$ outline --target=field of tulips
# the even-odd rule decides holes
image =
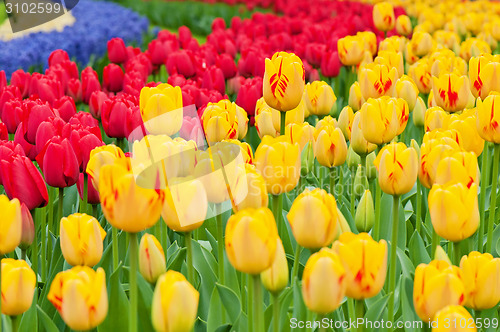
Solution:
[[[122,5],[86,0],[74,8],[75,24],[57,32],[39,32],[0,42],[0,332],[49,331],[279,332],[284,331],[500,331],[500,1],[326,1],[322,0],[120,1]],[[97,32],[88,31],[95,19]]]

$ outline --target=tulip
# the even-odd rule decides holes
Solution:
[[[69,187],[73,185],[77,182],[79,173],[79,164],[75,153],[68,139],[56,136],[48,141],[43,149],[37,157],[37,161],[45,176],[45,179],[48,185],[60,188]]]
[[[407,15],[401,15],[397,17],[396,22],[396,30],[399,35],[406,36],[410,35],[412,32],[412,25],[410,19]]]
[[[429,210],[433,227],[438,235],[450,241],[457,242],[472,236],[479,226],[479,221],[478,198],[477,199],[478,188],[477,184],[473,183],[468,185],[458,182],[458,183],[449,182],[443,185],[434,184],[429,193]]]
[[[474,320],[471,315],[463,306],[457,305],[450,305],[438,311],[430,324],[432,327],[432,331],[436,332],[445,331],[461,332],[472,331],[477,331],[476,325]]]
[[[500,144],[500,95],[489,95],[484,101],[478,100],[477,109],[476,107],[477,128],[479,135],[485,140],[496,144]]]
[[[162,216],[168,227],[177,232],[188,232],[198,228],[202,225],[206,217],[208,206],[207,195],[204,187],[201,181],[197,179],[187,178],[175,178],[169,180],[168,186],[165,190],[165,195],[162,212]]]
[[[199,299],[199,293],[185,278],[181,273],[171,270],[160,276],[156,285],[153,295],[152,310],[152,323],[156,331],[167,332],[172,332],[176,331],[183,332],[187,332],[193,330],[197,315]]]
[[[279,136],[281,124],[280,113],[278,110],[272,108],[266,104],[263,98],[261,98],[256,102],[255,119],[255,126],[259,136],[261,138],[267,135],[274,137]]]
[[[291,144],[298,144],[301,152],[302,152],[305,146],[309,143],[314,144],[314,139],[315,127],[312,126],[307,122],[300,123],[302,124],[292,123],[288,124],[285,128],[285,134],[290,140]],[[328,116],[324,119],[332,117]],[[287,112],[289,113],[293,111]]]
[[[361,128],[361,112],[354,113],[354,118],[352,124],[351,137],[350,142],[350,146],[354,152],[360,155],[366,155],[370,153],[376,149],[377,145],[369,142],[365,139],[364,134]]]
[[[452,115],[447,129],[453,129],[458,131],[462,137],[467,137],[468,139],[463,141],[463,147],[465,151],[474,152],[478,156],[482,154],[485,143],[484,139],[480,136],[476,125],[477,121],[476,110],[472,108],[470,112],[464,112],[459,115]]]
[[[409,148],[403,143],[392,143],[381,149],[374,163],[379,173],[379,183],[382,191],[391,195],[401,195],[410,191],[416,181],[418,170],[418,156],[414,148],[410,147]]]
[[[378,145],[389,142],[396,136],[399,129],[397,107],[394,99],[387,97],[375,99],[370,98],[364,103],[360,111],[360,125],[364,138],[369,142]]]
[[[440,160],[460,149],[460,148],[457,142],[448,137],[444,137],[440,139],[430,139],[426,141],[424,135],[424,141],[421,147],[420,165],[418,174],[420,182],[426,187],[430,189],[435,182],[436,178],[437,168]]]
[[[375,34],[371,31],[361,31],[363,32],[359,32],[355,35],[361,37],[364,41],[365,45],[365,49],[369,51],[370,54],[374,56],[377,52],[377,38]]]
[[[471,86],[471,91],[476,98],[479,97],[484,100],[488,96],[491,91],[500,91],[500,86],[498,77],[500,68],[500,56],[496,55],[494,56],[487,54],[485,54],[478,57],[472,57],[469,62],[469,75]]]
[[[21,240],[19,246],[22,250],[27,250],[32,243],[34,239],[35,234],[35,230],[32,216],[26,205],[23,202],[21,205],[21,209],[22,229]]]
[[[340,63],[339,56],[337,51],[330,51],[326,50],[322,57],[321,65],[320,67],[322,75],[326,77],[337,77],[339,74],[341,65]]]
[[[131,96],[126,98],[123,94],[121,97],[116,97],[106,100],[102,104],[102,113],[101,114],[102,126],[105,132],[109,137],[118,138],[125,138],[129,136],[130,132],[141,124],[141,118],[139,110],[139,107],[137,107],[136,98]]]
[[[482,54],[491,54],[492,51],[488,43],[484,41],[477,38],[469,38],[461,43],[460,48],[459,54],[464,60],[469,61],[472,57],[476,57]]]
[[[428,108],[425,114],[425,131],[431,131],[435,129],[447,129],[450,119],[451,121],[450,114],[446,112],[439,106]]]
[[[347,146],[344,135],[340,129],[333,126],[326,126],[317,131],[315,135],[316,137],[314,145],[314,153],[320,165],[330,168],[344,164],[347,156]]]
[[[303,64],[299,57],[292,53],[278,52],[270,59],[265,59],[265,71],[263,81],[263,92],[266,103],[270,106],[283,112],[288,111],[297,107],[301,100],[305,82],[305,73]]]
[[[337,45],[338,51],[338,55],[341,62],[346,66],[351,66],[358,65],[362,61],[364,54],[364,40],[359,36],[347,36],[342,38],[338,39]]]
[[[373,22],[375,26],[378,30],[386,32],[393,29],[396,23],[394,11],[392,4],[386,2],[382,2],[376,4],[373,8]]]
[[[115,145],[111,144],[109,145],[100,146],[95,148],[90,152],[89,161],[86,168],[86,172],[90,177],[95,188],[98,188],[100,170],[104,165],[117,163],[121,165],[126,168],[130,169],[130,161],[125,156],[122,150]]]
[[[377,57],[373,61],[374,63],[388,66],[390,68],[396,68],[397,72],[397,79],[401,78],[404,74],[404,65],[403,56],[401,53],[393,51],[379,51]]]
[[[294,236],[299,245],[306,248],[315,249],[330,245],[333,241],[336,234],[336,228],[338,221],[337,205],[334,196],[321,189],[317,188],[311,191],[307,189],[298,196],[294,201],[287,216]]]
[[[286,136],[282,136],[275,138],[268,136],[264,136],[255,153],[255,157],[254,161],[255,165],[266,181],[268,193],[275,195],[291,191],[297,184],[300,177],[300,153],[298,144],[292,144]]]
[[[374,241],[370,235],[366,233],[354,234],[350,232],[346,232],[341,234],[338,240],[334,243],[333,248],[338,254],[346,271],[347,283],[346,296],[359,300],[370,298],[378,294],[381,290],[385,282],[387,271],[387,244],[385,240],[378,242]]]
[[[216,90],[223,94],[224,94],[226,89],[225,84],[225,79],[224,74],[222,70],[216,66],[212,66],[206,69],[205,69],[204,73],[202,77],[202,82],[201,87],[210,90]]]
[[[418,97],[416,101],[415,106],[413,110],[413,115],[412,119],[415,126],[419,127],[423,127],[425,124],[425,118],[427,110],[425,103],[421,97]]]
[[[361,107],[365,101],[362,95],[360,86],[358,80],[351,85],[349,92],[349,95],[348,104],[354,111],[358,111]]]
[[[11,252],[20,244],[22,233],[22,218],[19,200],[15,198],[9,201],[6,195],[1,195],[0,198],[0,221],[1,225],[0,240],[0,255],[6,254]]]
[[[164,251],[161,245],[154,235],[146,233],[142,236],[139,247],[139,270],[144,279],[150,283],[154,284],[161,275],[166,272],[166,263]]]
[[[16,260],[9,258],[5,258],[1,260],[1,281],[1,314],[16,316],[23,314],[25,312],[31,307],[35,291],[36,282],[36,278],[35,274],[28,264],[23,260]]]
[[[420,92],[424,94],[428,94],[432,90],[433,84],[431,72],[431,66],[427,60],[422,59],[411,65],[409,69],[408,74],[413,80],[417,86]]]
[[[445,110],[451,112],[461,111],[466,107],[469,96],[469,79],[465,76],[459,76],[453,73],[449,74],[443,74],[438,77],[433,76],[433,89],[434,97],[438,106],[442,107]]]
[[[159,135],[160,134],[172,135],[178,132],[182,126],[183,114],[183,106],[181,89],[178,87],[173,87],[168,84],[161,84],[156,87],[150,88],[146,87],[141,90],[140,99],[140,108],[142,120],[143,120],[147,131],[151,134]]]
[[[393,36],[386,38],[379,43],[379,50],[385,50],[399,52],[403,53],[405,49],[405,46],[407,42],[407,38],[400,36]]]
[[[318,252],[310,256],[305,266],[302,278],[302,294],[306,305],[310,311],[322,314],[327,314],[337,309],[340,305],[345,295],[347,284],[347,272],[342,263],[339,255],[329,248],[323,248]]]
[[[47,298],[55,307],[68,327],[74,330],[89,330],[94,328],[101,324],[107,316],[108,308],[108,296],[106,288],[105,271],[100,267],[95,271],[86,266],[78,266],[57,274],[52,282]]]
[[[105,165],[99,170],[99,186],[98,186],[102,209],[105,216],[109,223],[114,227],[132,233],[136,233],[153,226],[158,220],[160,216],[162,197],[154,190],[140,187],[135,182],[133,174],[122,166],[117,164]]]
[[[92,267],[99,263],[101,259],[103,251],[103,243],[106,233],[99,224],[98,220],[91,216],[85,214],[75,213],[67,217],[61,219],[60,224],[60,228],[61,250],[66,261],[72,266],[83,265]]]
[[[353,109],[349,106],[345,106],[342,110],[339,115],[338,122],[338,126],[341,130],[344,135],[345,140],[350,140],[351,136],[352,126],[354,118],[354,114]]]
[[[104,67],[103,72],[103,88],[108,91],[112,92],[116,92],[121,91],[123,87],[124,75],[123,71],[122,71],[121,67],[112,63]]]
[[[266,183],[263,177],[257,170],[254,165],[252,165],[245,163],[240,169],[237,176],[237,181],[235,185],[236,190],[232,198],[233,211],[236,212],[246,208],[259,208],[268,206],[268,197]]]
[[[267,290],[273,294],[277,294],[287,286],[289,278],[288,264],[283,245],[281,240],[278,237],[277,241],[275,257],[272,264],[268,269],[264,271],[260,274],[262,283]]]
[[[329,115],[336,103],[336,97],[334,93],[332,88],[326,82],[320,81],[316,81],[307,84],[305,88],[305,102],[306,106],[310,113],[314,115],[320,116]]]
[[[255,275],[267,270],[273,263],[275,257],[278,235],[277,229],[274,217],[271,211],[265,207],[256,209],[250,208],[241,210],[231,216],[228,221],[226,228],[225,246],[228,258],[233,267],[239,271]]]
[[[360,67],[358,74],[358,79],[360,86],[362,95],[365,100],[369,98],[377,98],[383,96],[393,96],[398,73],[396,69],[383,64],[372,63]]]
[[[229,143],[234,144],[240,147],[242,158],[245,164],[253,164],[254,155],[251,146],[246,142],[241,141],[236,139],[232,139],[230,140],[224,140],[222,144],[227,144]],[[185,142],[188,144],[192,143],[194,141],[188,141],[190,142]]]
[[[450,265],[447,261],[434,260],[427,264],[421,264],[416,268],[413,295],[413,301],[416,312],[421,319],[425,322],[431,321],[440,310],[450,305],[462,305],[465,301],[465,291],[459,267]]]
[[[83,70],[81,74],[82,88],[83,102],[88,103],[90,99],[91,94],[95,91],[101,90],[101,85],[100,85],[97,73],[90,67],[88,67]]]
[[[447,157],[445,157],[439,161],[436,174],[435,183],[443,185],[451,181],[454,183],[460,182],[468,187],[474,183],[479,186],[479,178],[480,174],[476,155],[471,152],[462,152],[457,151]]]
[[[404,74],[396,83],[396,96],[405,100],[408,104],[410,111],[413,111],[417,102],[417,98],[419,97],[419,91],[416,85],[410,77]]]
[[[359,232],[369,232],[373,226],[375,222],[375,212],[374,208],[373,199],[370,190],[365,190],[358,204],[356,211],[355,217],[354,219],[356,227]]]
[[[109,57],[110,62],[116,63],[119,64],[124,63],[127,59],[127,53],[125,45],[123,39],[119,38],[111,38],[107,43],[108,59]]]
[[[411,48],[412,51],[416,56],[421,57],[427,54],[432,50],[433,46],[433,41],[432,37],[429,33],[420,31],[415,31],[411,39],[409,44]]]
[[[227,139],[234,139],[239,137],[238,130],[239,132],[239,120],[237,116],[237,108],[241,108],[228,100],[222,100],[217,103],[208,103],[201,118],[206,136],[209,145]]]

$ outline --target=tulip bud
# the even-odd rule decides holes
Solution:
[[[6,195],[0,195],[0,256],[9,253],[15,249],[20,243],[22,235],[22,219],[20,203],[18,199],[9,200]]]
[[[347,145],[342,131],[338,128],[329,125],[321,128],[322,129],[316,131],[316,138],[314,146],[314,153],[320,165],[330,168],[336,166],[342,165],[345,161],[347,156]]]
[[[405,100],[408,104],[410,111],[413,111],[417,102],[418,94],[419,96],[419,91],[417,87],[411,78],[407,75],[403,75],[396,83],[396,91],[397,97]]]
[[[263,285],[269,292],[274,293],[278,293],[286,287],[288,283],[289,275],[288,264],[283,245],[281,240],[278,237],[277,242],[276,251],[274,260],[271,266],[266,270],[261,273],[261,280]]]
[[[197,315],[199,300],[199,293],[186,279],[182,274],[173,270],[170,270],[159,277],[153,294],[152,311],[152,323],[156,331],[166,332],[181,331],[190,331],[193,329]]]
[[[360,197],[369,187],[368,180],[367,181],[366,171],[365,167],[360,164],[357,167],[357,169],[354,182],[354,193],[356,197]]]
[[[356,227],[359,232],[369,232],[373,226],[375,221],[375,214],[373,200],[370,190],[365,190],[358,204],[355,215],[355,221]]]
[[[434,255],[434,256],[433,260],[437,260],[446,261],[449,265],[453,265],[449,257],[442,247],[439,245],[437,245]]]
[[[410,35],[412,31],[412,25],[410,19],[407,15],[400,15],[396,20],[396,30],[399,35],[406,36]]]
[[[26,205],[21,203],[22,226],[22,230],[21,241],[19,246],[22,250],[26,250],[32,243],[34,239],[35,231],[32,216]]]
[[[350,169],[357,167],[361,162],[361,159],[359,155],[355,152],[354,151],[351,146],[349,146],[346,159],[346,163]]]
[[[377,169],[374,164],[375,160],[377,155],[376,155],[375,151],[370,153],[366,156],[366,171],[368,180],[370,180],[370,181],[376,178],[377,174]]]
[[[304,176],[312,172],[314,165],[314,150],[312,142],[308,142],[302,151],[301,156],[301,175]]]
[[[392,4],[386,2],[382,2],[376,4],[373,8],[373,22],[376,28],[381,31],[388,31],[393,29],[396,23],[394,11]]]
[[[338,126],[341,130],[344,135],[345,139],[346,140],[350,140],[351,136],[352,124],[354,117],[354,113],[351,107],[349,106],[345,106],[340,113],[338,120]]]
[[[361,112],[357,112],[354,116],[351,133],[350,146],[353,150],[355,152],[360,155],[365,155],[373,151],[377,148],[377,145],[369,142],[365,139],[363,132],[360,125],[361,119]]]
[[[415,126],[420,127],[424,126],[425,122],[425,117],[427,109],[425,103],[421,97],[418,97],[413,110],[413,122]]]
[[[307,84],[305,88],[305,92],[304,96],[305,104],[311,114],[321,116],[330,114],[336,104],[337,99],[333,91],[332,87],[325,82],[321,81],[316,81]]]
[[[362,95],[360,85],[358,81],[355,81],[351,86],[349,92],[348,104],[354,111],[358,111],[361,107],[362,105],[365,101]]]
[[[433,332],[447,332],[451,331],[460,332],[477,332],[475,321],[471,315],[463,306],[457,305],[449,305],[437,312],[433,320],[430,324]],[[448,322],[453,322],[449,325]]]
[[[415,150],[417,153],[418,158],[420,158],[420,146],[418,144],[416,140],[412,139],[411,140],[410,146],[415,149]]]
[[[164,252],[162,247],[156,237],[150,234],[146,233],[142,236],[140,243],[139,250],[139,270],[144,279],[150,283],[154,284],[161,275],[166,272],[166,262]]]
[[[415,31],[409,44],[412,51],[416,56],[421,57],[429,53],[431,50],[433,46],[433,41],[432,37],[429,33],[420,31]]]
[[[0,314],[15,316],[21,315],[31,307],[34,295],[36,283],[36,278],[35,274],[28,264],[23,260],[15,260],[10,258],[6,258],[1,260],[1,295],[1,310]]]
[[[358,65],[362,61],[364,54],[364,41],[362,37],[358,36],[346,36],[337,40],[337,44],[339,60],[346,66],[351,66]]]
[[[351,232],[351,230],[349,224],[345,218],[343,214],[339,208],[337,206],[337,212],[339,217],[338,222],[337,233],[335,237],[334,241],[337,241],[340,236],[341,235],[347,232]]]

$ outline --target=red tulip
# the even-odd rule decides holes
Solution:
[[[53,105],[54,101],[60,98],[64,95],[63,87],[61,83],[57,78],[45,75],[35,75],[35,72],[32,76],[30,87],[30,95],[37,95],[41,100],[46,101],[51,105]]]
[[[124,41],[120,38],[111,38],[107,43],[108,59],[109,57],[110,62],[114,63],[119,64],[126,62],[128,57],[127,52]]]
[[[224,20],[225,19],[219,18],[215,18],[212,23],[212,27],[211,25],[212,31],[221,30],[225,30],[226,28],[226,24]]]
[[[128,136],[129,132],[138,122],[134,112],[138,112],[137,100],[118,96],[104,102],[102,106],[102,112],[101,117],[103,128],[107,135],[114,138],[125,138]],[[140,112],[139,117],[140,119]]]
[[[153,65],[160,65],[165,64],[166,61],[168,56],[173,50],[168,48],[170,44],[167,44],[167,42],[162,42],[157,39],[153,39],[148,45],[148,50],[151,57],[151,61]]]
[[[187,48],[186,47],[191,39],[192,38],[192,34],[190,29],[186,26],[182,26],[178,28],[179,41],[180,43],[183,48]]]
[[[31,210],[38,207],[46,206],[48,202],[48,194],[46,185],[39,171],[27,157],[19,154],[13,154],[5,159],[0,160],[0,173],[6,194],[10,199],[17,198],[22,203],[23,203]]]
[[[308,43],[305,48],[305,58],[309,64],[316,68],[320,66],[322,62],[322,58],[324,53],[326,49],[326,45],[325,44],[317,43]]]
[[[50,54],[50,55],[48,59],[49,67],[52,66],[59,64],[65,61],[71,61],[67,52],[61,49],[59,49],[54,51]]]
[[[11,85],[5,87],[1,90],[0,91],[0,118],[2,118],[3,109],[5,103],[13,99],[19,99],[23,98],[18,87],[16,86]]]
[[[26,115],[26,118],[21,121],[25,124],[24,129],[25,129],[24,133],[26,141],[31,144],[35,144],[36,140],[36,135],[39,125],[50,117],[56,115],[52,108],[48,105],[44,104],[40,101],[34,101],[32,105],[28,105],[28,111]]]
[[[338,55],[337,51],[326,51],[322,58],[321,67],[321,73],[326,77],[334,77],[338,76],[340,71],[341,65]]]
[[[95,148],[104,144],[100,136],[100,131],[97,127],[97,133],[90,128],[87,128],[80,124],[67,124],[63,130],[63,136],[69,139],[74,151],[77,158],[80,171],[86,170],[87,164],[90,157],[90,152]]]
[[[99,194],[97,190],[95,189],[92,181],[88,180],[87,189],[87,202],[90,204],[99,204],[100,202]],[[83,196],[84,190],[83,192],[84,186],[84,173],[80,173],[79,176],[77,183],[77,189],[80,197],[83,201],[84,194]]]
[[[103,72],[103,88],[108,91],[117,92],[122,90],[123,84],[124,74],[120,66],[112,63],[104,67]]]
[[[127,94],[131,94],[137,96],[138,98],[140,94],[140,90],[145,86],[145,82],[146,80],[142,75],[140,72],[133,70],[135,71],[129,72],[128,72],[124,75],[123,88],[123,92]]]
[[[51,116],[46,120],[41,123],[38,128],[36,135],[36,153],[37,155],[42,152],[45,146],[50,139],[56,136],[62,136],[64,125],[65,127],[66,123],[62,118],[55,116]]]
[[[264,75],[265,67],[265,56],[258,50],[250,48],[242,52],[240,60],[238,62],[238,70],[240,74],[245,77],[254,76],[258,76],[262,77]]]
[[[180,50],[173,53],[168,57],[166,64],[167,70],[170,75],[176,74],[180,74],[186,77],[190,77],[196,74],[196,68],[194,54],[190,51],[184,50]]]
[[[234,60],[230,55],[226,54],[222,54],[217,58],[216,63],[217,67],[218,67],[222,70],[225,79],[229,79],[235,76],[236,76],[237,68]]]
[[[87,128],[97,136],[101,139],[100,129],[99,126],[99,122],[94,118],[93,118],[91,114],[86,112],[77,112],[68,122],[68,123],[73,125],[78,124],[80,124],[86,128]]]
[[[195,100],[195,104],[198,109],[199,109],[204,106],[209,102],[215,103],[223,99],[227,99],[227,96],[223,95],[218,91],[215,90],[199,89],[199,92]]]
[[[46,72],[46,76],[53,78],[60,81],[62,87],[64,92],[67,92],[68,87],[68,83],[70,79],[78,79],[79,75],[78,68],[75,62],[69,61],[64,61],[58,64],[49,67],[49,68]]]
[[[105,101],[109,99],[109,95],[104,92],[99,90],[98,91],[94,91],[91,95],[89,101],[89,111],[92,116],[97,119],[101,117],[102,105]]]
[[[253,124],[253,117],[255,113],[255,107],[257,100],[263,96],[262,79],[258,78],[248,79],[240,87],[236,101],[236,104],[243,108],[251,118],[251,124]]]
[[[182,87],[186,83],[186,79],[184,76],[177,74],[175,74],[168,77],[167,83],[173,86],[178,86]]]
[[[139,53],[133,58],[128,61],[125,67],[125,71],[128,73],[129,72],[136,71],[141,73],[142,77],[146,80],[148,76],[152,73],[153,67],[151,60],[147,54],[143,53]]]
[[[67,96],[63,96],[63,97],[59,99],[54,102],[54,109],[56,109],[59,114],[60,117],[65,121],[69,121],[69,120],[72,116],[76,114],[76,107],[75,102],[72,97]]]
[[[30,143],[26,141],[25,136],[26,128],[27,126],[25,122],[21,122],[17,129],[15,133],[14,140],[14,142],[20,145],[23,149],[26,156],[31,160],[35,160],[37,153],[35,145],[31,144]]]
[[[19,247],[25,251],[32,243],[34,239],[35,233],[35,229],[33,220],[32,215],[26,204],[21,203],[21,214],[22,224],[21,241]]]
[[[82,88],[80,80],[77,78],[72,78],[68,81],[66,94],[69,96],[73,98],[73,100],[77,103],[81,101],[82,99]]]
[[[3,88],[7,86],[7,82],[6,75],[4,70],[0,70],[0,90],[1,92]]]
[[[8,141],[4,140],[0,142],[0,161],[9,159],[13,154],[25,156],[24,151],[20,145],[12,141]],[[0,185],[3,185],[1,173],[0,174]]]
[[[96,71],[95,71],[90,67],[88,67],[83,70],[81,74],[82,88],[82,94],[84,103],[88,104],[91,94],[95,91],[101,90],[101,86],[99,82],[98,76]]]
[[[13,72],[11,76],[11,80],[10,84],[18,87],[20,91],[23,98],[24,98],[28,97],[29,93],[31,78],[31,74],[28,72],[24,72],[24,70],[20,69],[19,69],[14,72]]]
[[[201,87],[210,90],[216,90],[222,94],[226,93],[225,92],[225,83],[224,74],[220,68],[213,66],[205,70],[203,78]]]
[[[23,118],[24,118],[26,113],[25,108],[21,99],[16,99],[14,98],[4,104],[2,115],[2,120],[5,124],[9,133],[15,133],[15,132]]]
[[[184,116],[182,126],[179,132],[180,137],[181,137],[187,141],[192,140],[196,142],[198,149],[207,144],[206,142],[202,127],[200,121],[200,119],[196,117]]]
[[[0,122],[0,141],[3,140],[8,140],[9,138],[9,134],[6,125],[4,123]]]
[[[79,165],[77,157],[69,140],[58,136],[55,136],[48,141],[45,146],[36,159],[45,177],[46,183],[53,187],[62,188],[72,186],[77,182],[79,173]]]

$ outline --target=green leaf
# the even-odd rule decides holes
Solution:
[[[200,286],[199,288],[200,296],[198,314],[202,319],[206,319],[208,316],[211,300],[217,279],[215,271],[217,271],[217,263],[213,255],[199,244],[197,241],[193,241],[193,264],[200,279]],[[212,331],[209,326],[207,330]]]
[[[403,251],[399,248],[397,248],[397,255],[401,266],[402,272],[404,277],[410,277],[414,275],[415,269],[415,268],[410,260]]]
[[[403,321],[407,322],[414,321],[418,321],[419,317],[415,313],[413,306],[413,283],[412,279],[408,277],[404,277],[401,283],[400,288],[400,294],[402,309],[402,315]]]
[[[412,261],[414,266],[417,266],[422,263],[428,264],[431,260],[431,259],[426,249],[423,241],[419,233],[415,232],[412,236],[409,242],[408,247],[411,261]]]
[[[129,302],[119,278],[122,267],[121,262],[117,269],[113,273],[109,279],[108,286],[109,302],[110,304],[108,314],[103,323],[98,327],[98,331],[127,331],[128,329],[128,321],[127,317],[129,313]]]
[[[49,316],[43,311],[41,307],[37,305],[37,308],[38,314],[40,318],[41,323],[44,329],[43,330],[47,332],[59,332],[59,330],[55,324]]]
[[[369,307],[365,315],[365,320],[373,322],[377,321],[381,321],[382,318],[385,310],[387,306],[389,295],[386,295],[382,297],[372,305]]]
[[[207,331],[213,331],[217,329],[222,323],[221,319],[222,313],[221,315],[221,310],[225,310],[222,307],[222,303],[219,296],[218,288],[214,287],[210,299],[210,304],[208,308]]]
[[[151,285],[144,279],[140,273],[137,273],[137,282],[139,294],[138,311],[139,320],[139,325],[143,331],[153,331],[154,329],[152,325],[151,316],[151,311],[153,296],[153,291]]]
[[[226,286],[216,283],[216,287],[217,287],[220,298],[229,316],[230,320],[234,323],[237,319],[241,311],[240,301],[238,297],[235,292]]]
[[[19,327],[19,331],[36,331],[38,326],[38,322],[37,309],[36,300],[38,296],[38,290],[36,287],[31,307],[23,314],[20,323]]]
[[[297,279],[296,278],[293,288],[293,317],[297,319],[299,321],[305,321],[307,316],[307,309],[303,300],[301,288],[301,282]],[[294,331],[300,331],[300,329],[294,329]]]
[[[214,331],[216,332],[228,332],[230,331],[232,326],[230,324],[226,324],[224,325],[223,325],[219,327]]]

